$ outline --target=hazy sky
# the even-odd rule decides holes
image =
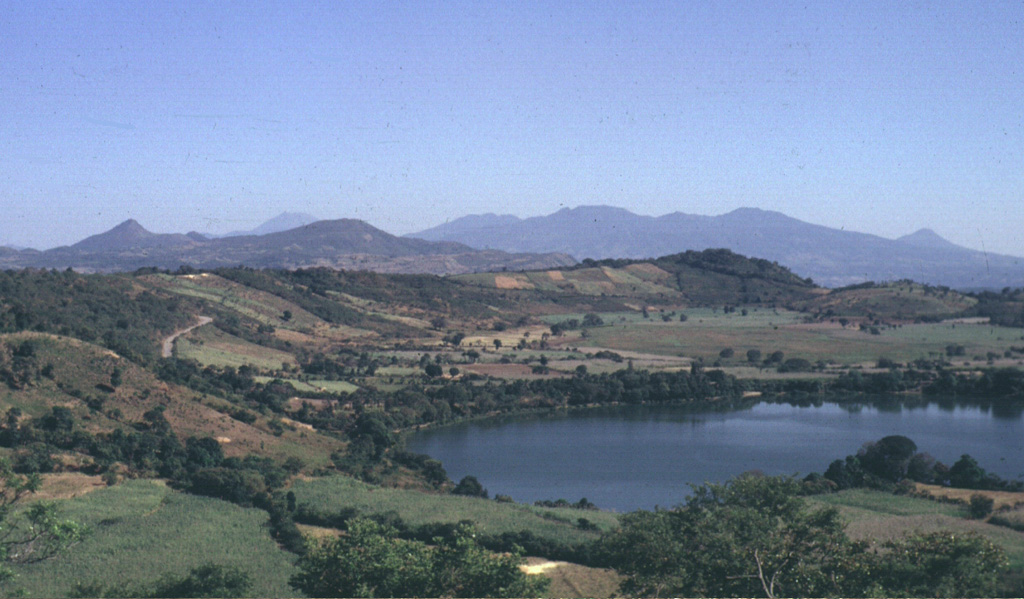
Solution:
[[[676,211],[717,215],[745,205],[780,211],[810,222],[895,237],[929,226],[956,244],[1024,256],[1024,1],[1009,2],[578,2],[286,2],[0,2],[0,242],[44,248],[73,242],[132,217],[156,232],[221,232],[252,227],[287,209],[327,218],[353,217],[401,235],[471,213],[492,212],[531,216],[585,204],[611,204],[654,216]]]

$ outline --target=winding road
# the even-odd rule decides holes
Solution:
[[[175,340],[179,337],[201,326],[211,323],[214,320],[210,317],[200,315],[198,323],[186,328],[177,331],[163,340],[162,353],[162,357],[167,358],[172,357],[174,344]]]

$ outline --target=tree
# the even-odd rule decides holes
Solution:
[[[502,341],[499,339],[495,339],[494,338],[493,343],[496,351],[502,347]]]
[[[492,554],[475,545],[473,528],[465,524],[454,525],[446,535],[434,538],[430,547],[424,543],[397,538],[394,529],[370,520],[354,519],[349,521],[346,536],[319,540],[297,562],[298,572],[290,578],[290,585],[311,597],[398,597],[421,596],[470,597],[509,597],[536,596],[542,592],[548,580],[540,577],[529,577],[517,568],[523,559],[517,554]]]
[[[1006,564],[1005,553],[986,539],[972,533],[935,532],[886,542],[877,548],[849,540],[835,508],[810,509],[800,495],[805,489],[793,478],[744,475],[721,485],[712,484],[696,487],[686,504],[671,510],[633,512],[622,517],[622,528],[602,537],[607,562],[626,577],[620,590],[633,595],[742,596],[993,596],[999,589],[999,575]]]
[[[15,576],[7,565],[39,562],[49,559],[83,539],[87,532],[85,528],[74,521],[60,519],[55,503],[37,502],[25,509],[16,513],[14,507],[28,495],[39,489],[40,481],[38,475],[19,475],[15,473],[6,459],[0,457],[0,589]]]
[[[906,477],[910,462],[917,450],[916,444],[910,439],[901,435],[891,435],[883,438],[876,442],[869,442],[857,453],[861,465],[869,472],[885,480],[893,482],[898,482]]]
[[[756,363],[760,361],[762,354],[760,350],[756,349],[749,349],[746,353],[747,358],[748,362],[752,363]]]
[[[460,481],[452,491],[452,494],[458,495],[488,498],[488,491],[482,485],[475,476],[467,475]]]
[[[631,513],[624,516],[621,529],[605,538],[613,566],[626,577],[621,590],[629,594],[657,596],[671,595],[734,596],[828,595],[840,592],[837,576],[848,541],[837,511],[833,508],[810,510],[798,495],[800,483],[791,478],[745,475],[721,485],[712,484],[696,487],[686,505],[670,510]]]
[[[883,552],[872,554],[865,564],[871,573],[867,581],[870,586],[861,593],[876,596],[936,596],[945,597],[968,596],[995,596],[999,583],[999,574],[1006,564],[1005,554],[990,541],[975,533],[947,532],[920,534],[883,544]]]
[[[974,458],[967,454],[963,454],[959,460],[950,467],[949,476],[950,485],[957,488],[978,489],[984,488],[987,476],[987,472],[981,467]]]

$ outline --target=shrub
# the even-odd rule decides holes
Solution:
[[[994,506],[994,500],[988,496],[980,494],[974,494],[970,497],[969,506],[969,515],[975,519],[983,519],[991,514]]]

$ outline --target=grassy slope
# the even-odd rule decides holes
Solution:
[[[911,534],[916,531],[927,532],[946,530],[957,532],[973,532],[983,535],[1005,550],[1011,567],[1015,569],[1024,568],[1024,533],[974,520],[965,519],[966,512],[963,507],[916,497],[897,496],[883,492],[857,489],[844,491],[829,495],[815,496],[812,501],[838,507],[841,513],[849,522],[847,530],[852,538],[879,542]]]
[[[829,311],[854,316],[864,316],[871,314],[884,318],[911,319],[921,316],[948,317],[961,312],[975,305],[977,301],[953,291],[943,291],[913,283],[901,282],[872,287],[840,289],[819,297],[808,304],[812,310]]]
[[[164,574],[184,575],[192,568],[209,562],[238,567],[249,573],[254,585],[252,596],[296,597],[286,582],[293,570],[293,556],[279,548],[263,526],[267,518],[262,510],[241,508],[223,501],[177,493],[157,481],[138,480],[96,491],[75,499],[61,502],[64,515],[91,527],[91,534],[84,542],[51,561],[18,567],[16,585],[25,589],[29,597],[65,597],[76,582],[100,582],[107,585],[151,581]]]
[[[607,512],[540,508],[519,504],[506,504],[484,499],[445,495],[435,495],[413,491],[376,487],[342,475],[295,482],[293,487],[298,503],[308,503],[328,511],[338,511],[347,507],[355,507],[365,514],[379,513],[394,510],[409,524],[416,525],[437,522],[456,522],[465,519],[473,520],[481,532],[492,534],[528,530],[539,536],[567,543],[575,543],[596,539],[599,533],[581,530],[574,525],[578,518],[586,518],[605,531],[617,525],[617,515]]]
[[[204,366],[212,365],[221,367],[226,366],[237,367],[248,365],[267,370],[279,370],[284,365],[295,365],[295,359],[291,354],[249,342],[224,332],[212,325],[207,325],[197,329],[177,340],[175,346],[175,357],[195,360]]]

